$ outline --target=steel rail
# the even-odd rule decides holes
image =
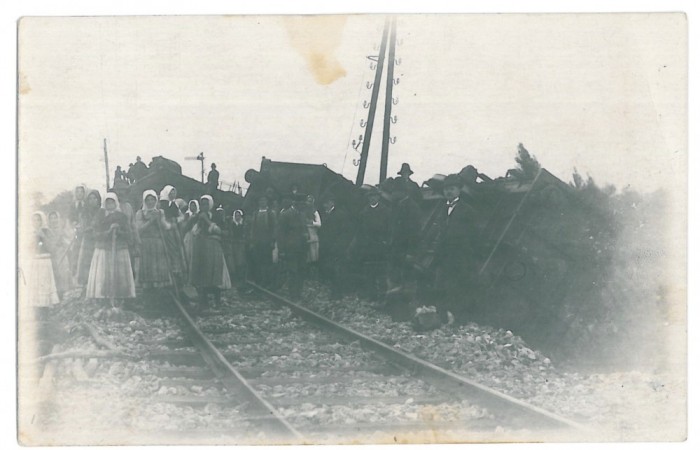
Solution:
[[[304,441],[303,435],[292,426],[269,402],[265,400],[239,372],[228,361],[224,356],[201,331],[175,294],[171,293],[171,298],[174,304],[179,311],[197,348],[205,361],[215,374],[220,376],[222,384],[232,391],[239,392],[257,417],[266,417],[271,431],[274,430],[275,438],[290,438],[300,442]],[[264,421],[255,420],[259,423]]]
[[[536,406],[502,393],[405,352],[394,348],[376,339],[365,335],[295,303],[248,280],[248,284],[274,301],[287,307],[304,319],[352,339],[358,340],[363,347],[373,351],[385,360],[391,361],[407,369],[412,373],[456,395],[476,403],[494,412],[503,413],[516,419],[521,417],[525,422],[526,427],[536,425],[540,426],[572,429],[587,433],[592,432],[589,428],[572,420],[568,419]]]

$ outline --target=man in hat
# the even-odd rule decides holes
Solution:
[[[336,205],[335,197],[329,195],[324,199],[321,220],[322,226],[319,230],[319,262],[320,275],[327,279],[330,285],[331,293],[331,298],[337,299],[341,297],[345,270],[347,261],[346,254],[352,238],[352,228],[349,216],[344,209]]]
[[[436,275],[436,301],[439,314],[443,322],[447,323],[451,320],[449,312],[456,314],[459,319],[464,320],[469,314],[475,302],[478,265],[475,258],[474,249],[476,214],[473,208],[461,197],[463,184],[462,178],[455,174],[446,176],[443,189],[446,201],[442,215],[442,227],[435,253]]]
[[[288,195],[282,200],[285,206],[279,214],[278,233],[278,242],[280,257],[287,270],[289,292],[292,299],[300,299],[303,286],[304,267],[306,258],[306,250],[307,236],[306,221],[304,215],[299,208],[299,203],[301,199],[292,195]]]
[[[409,163],[402,163],[401,169],[397,173],[398,177],[396,179],[398,184],[404,185],[407,193],[415,202],[419,204],[422,199],[421,191],[419,185],[409,178],[414,173],[411,169]]]
[[[386,278],[390,236],[390,209],[380,202],[381,195],[378,189],[374,187],[367,192],[368,205],[360,212],[356,236],[357,256],[362,267],[365,283],[365,292],[371,301],[379,301],[379,292],[385,293],[387,287]]]

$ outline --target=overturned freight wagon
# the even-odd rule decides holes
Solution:
[[[540,169],[530,180],[511,176],[492,179],[469,167],[460,173],[465,182],[463,195],[476,211],[478,219],[474,226],[477,233],[480,289],[477,310],[473,312],[473,321],[510,329],[526,338],[531,343],[542,347],[553,346],[565,338],[571,321],[575,319],[577,308],[583,308],[589,292],[599,288],[600,268],[605,267],[596,245],[601,235],[610,232],[596,207],[583,201],[574,189],[544,169]],[[245,178],[250,184],[243,206],[249,212],[256,208],[257,199],[263,195],[277,198],[296,189],[301,193],[314,195],[319,201],[332,194],[337,203],[352,213],[359,211],[365,202],[362,188],[322,165],[278,162],[263,158],[259,171],[249,169]],[[433,274],[432,255],[437,241],[445,202],[442,192],[442,176],[437,176],[424,183],[420,202],[422,238],[416,265],[424,275],[420,281],[429,283]],[[430,303],[431,298],[416,298],[418,302]],[[465,296],[476,294],[466,291]]]
[[[605,254],[597,246],[611,230],[601,211],[597,207],[584,201],[574,189],[544,169],[540,169],[533,179],[525,180],[509,176],[492,180],[485,176],[480,183],[474,178],[466,178],[464,194],[476,211],[478,220],[475,226],[479,272],[480,289],[477,310],[473,312],[475,321],[513,330],[534,344],[552,349],[567,338],[570,323],[576,319],[577,311],[586,307],[586,301],[600,288],[601,272],[606,267]],[[436,239],[439,225],[438,212],[443,210],[444,200],[440,194],[441,189],[440,176],[425,183],[422,209],[424,213],[424,251],[430,254],[430,241]]]
[[[268,196],[273,200],[280,199],[283,195],[292,192],[295,188],[299,194],[311,195],[316,199],[318,208],[324,199],[331,196],[340,204],[352,211],[355,211],[362,207],[363,197],[355,185],[341,175],[329,169],[325,165],[283,162],[273,161],[263,157],[259,171],[251,169],[246,172],[245,179],[249,184],[243,206],[246,213],[254,212],[258,199],[262,196]]]

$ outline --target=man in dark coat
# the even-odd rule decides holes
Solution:
[[[415,255],[420,241],[420,211],[418,205],[409,195],[407,187],[402,183],[394,183],[391,195],[393,204],[391,216],[390,273],[390,281],[392,285],[397,286],[403,284],[407,269],[411,267],[408,258]]]
[[[272,281],[273,267],[272,252],[275,246],[277,229],[277,214],[268,207],[268,198],[264,196],[259,198],[257,210],[251,215],[249,224],[247,241],[251,275],[254,282],[264,287],[269,287]]]
[[[322,225],[319,231],[319,241],[320,271],[322,276],[328,280],[331,290],[331,297],[336,299],[341,297],[343,289],[344,277],[347,261],[346,255],[352,236],[352,229],[349,216],[342,208],[336,206],[334,197],[330,196],[323,201],[324,210],[321,214],[321,221]]]
[[[450,175],[445,179],[444,192],[447,201],[441,216],[443,223],[435,254],[436,276],[435,284],[438,312],[443,322],[447,323],[450,319],[448,312],[456,314],[461,321],[466,320],[476,301],[477,277],[478,266],[474,253],[475,248],[474,241],[476,234],[476,214],[474,210],[465,199],[460,198],[463,181],[458,175]]]
[[[215,163],[211,163],[211,169],[209,173],[207,178],[207,182],[209,193],[213,195],[216,191],[218,187],[219,181],[219,173],[216,167],[217,167]]]
[[[308,237],[305,216],[298,208],[299,199],[295,198],[287,198],[288,203],[291,200],[290,204],[281,211],[279,215],[277,239],[281,261],[283,262],[287,270],[289,292],[292,299],[300,299],[302,293],[307,241]]]
[[[387,288],[386,279],[390,234],[390,219],[391,213],[388,207],[380,202],[380,194],[378,189],[373,188],[367,193],[368,205],[360,212],[356,236],[356,255],[363,270],[364,285],[366,293],[370,300],[375,301],[379,300],[379,293],[384,293]]]

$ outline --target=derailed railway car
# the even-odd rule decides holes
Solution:
[[[251,169],[246,172],[245,179],[249,184],[243,204],[244,212],[249,213],[255,210],[258,199],[262,196],[268,196],[272,200],[277,200],[282,196],[295,190],[300,194],[313,195],[319,208],[325,198],[332,197],[350,211],[357,211],[362,207],[364,200],[360,191],[354,184],[342,176],[328,169],[325,165],[283,162],[273,161],[263,157],[259,171]]]
[[[182,175],[180,165],[173,161],[160,156],[154,158],[146,176],[132,184],[123,187],[124,194],[129,201],[136,209],[140,208],[142,200],[142,194],[145,190],[152,189],[159,193],[167,184],[177,188],[178,196],[187,201],[193,199],[199,199],[202,195],[211,194],[216,204],[222,206],[227,214],[231,214],[234,210],[243,207],[243,197],[231,191],[216,190],[212,193],[209,186],[192,178]]]
[[[476,183],[474,179],[466,179],[462,194],[477,212],[477,221],[474,225],[478,244],[475,249],[479,270],[479,289],[476,309],[471,312],[475,321],[513,330],[534,343],[546,346],[566,338],[570,322],[591,292],[598,289],[601,272],[606,265],[605,254],[595,244],[607,240],[603,236],[612,232],[599,209],[581,199],[576,190],[542,168],[531,181],[507,177]],[[429,180],[424,190],[423,210],[427,218],[423,226],[425,239],[429,242],[436,240],[439,226],[437,211],[441,211],[445,200],[440,196],[441,185],[439,176]],[[423,261],[430,261],[431,246],[424,243]]]
[[[533,343],[546,346],[565,337],[571,317],[578,303],[584,301],[588,292],[597,288],[596,284],[600,278],[601,256],[595,245],[601,234],[609,233],[595,205],[586,204],[574,189],[543,168],[532,179],[528,180],[510,176],[492,179],[469,166],[459,173],[465,183],[461,194],[477,213],[473,231],[477,234],[478,245],[475,250],[479,269],[479,293],[465,292],[465,297],[477,295],[476,308],[470,312],[469,320],[509,329],[521,335]],[[245,174],[250,186],[243,203],[247,212],[254,210],[258,198],[264,194],[275,199],[293,190],[316,197],[320,201],[331,194],[353,217],[366,203],[363,189],[323,165],[277,162],[263,158],[260,171],[250,170]],[[437,175],[424,183],[421,189],[421,241],[418,253],[413,255],[419,285],[418,294],[406,307],[431,303],[431,284],[434,277],[433,253],[440,236],[441,218],[445,203],[442,187],[443,176]],[[350,258],[348,270],[350,275],[359,270]]]

